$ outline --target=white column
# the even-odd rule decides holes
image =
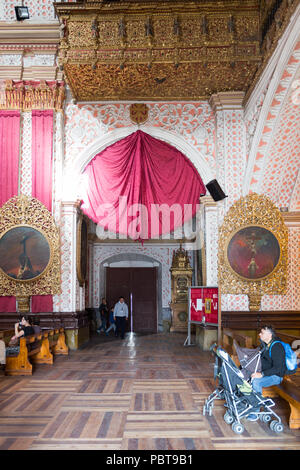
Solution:
[[[205,277],[207,286],[218,286],[218,212],[217,203],[212,200],[211,196],[206,196],[201,198],[201,206],[203,213],[203,218],[202,220],[204,236],[205,260]]]
[[[61,207],[61,280],[62,292],[60,296],[59,307],[59,311],[64,312],[76,312],[77,287],[76,258],[76,232],[77,210],[78,204],[75,202],[71,202],[63,201]]]
[[[20,163],[19,186],[19,193],[27,196],[31,196],[32,192],[32,119],[32,115],[31,111],[21,113],[21,121],[22,125],[21,130],[21,142]]]
[[[221,201],[217,202],[217,229],[213,228],[213,232],[218,232],[218,228],[222,223],[225,215],[228,210],[239,198],[243,196],[243,190],[242,186],[244,179],[246,168],[246,128],[244,120],[244,111],[243,106],[244,92],[222,92],[211,96],[210,104],[215,114],[216,146],[216,178],[224,192],[228,197]],[[230,295],[222,292],[222,310],[248,310],[248,299],[246,295]],[[214,233],[210,235],[213,237]]]
[[[227,196],[222,206],[226,212],[232,204],[238,200],[242,195],[242,185],[244,178],[246,167],[246,129],[244,119],[243,100],[244,96],[244,92],[224,92],[213,95],[209,101],[215,114],[216,126],[216,169],[217,179],[220,185]],[[224,217],[223,211],[220,211],[221,219]]]

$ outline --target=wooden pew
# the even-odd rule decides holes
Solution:
[[[69,349],[66,344],[65,339],[65,337],[64,328],[54,329],[53,335],[50,335],[50,346],[51,350],[54,355],[68,355]]]
[[[240,365],[238,357],[234,347],[233,341],[235,340],[239,345],[241,347],[249,348],[249,349],[253,347],[252,340],[252,338],[250,337],[226,328],[224,328],[222,334],[222,344],[224,349],[231,357],[232,358],[236,365]]]
[[[65,343],[64,327],[56,330],[45,330],[40,333],[20,338],[19,341],[19,352],[15,355],[6,357],[5,375],[32,375],[32,364],[53,364],[53,355],[68,355],[68,348]],[[10,331],[2,332],[2,336],[7,339],[15,334],[11,329]]]
[[[13,376],[18,375],[32,375],[32,365],[29,360],[29,356],[37,354],[40,350],[40,341],[43,335],[33,335],[26,337],[21,337],[19,340],[19,353],[15,356],[7,356],[6,359],[5,375]],[[28,346],[32,343],[36,343],[33,349]]]

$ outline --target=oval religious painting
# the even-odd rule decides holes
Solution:
[[[276,267],[280,259],[281,252],[279,242],[272,232],[261,226],[249,226],[240,229],[231,237],[227,246],[227,259],[230,266],[237,275],[250,280],[258,280],[271,274]]]
[[[34,280],[39,277],[44,273],[50,262],[51,250],[47,238],[38,230],[30,226],[20,225],[10,229],[1,236],[0,241],[0,267],[6,276],[17,281],[27,281]]]

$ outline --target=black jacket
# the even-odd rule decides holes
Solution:
[[[106,304],[101,303],[100,308],[99,306],[99,311],[102,319],[103,317],[106,321],[108,318],[108,314],[109,310],[108,309],[108,305]]]
[[[278,341],[280,339],[275,337],[267,346],[264,342],[261,357],[262,371],[264,376],[268,376],[275,375],[282,377],[286,374],[285,349],[281,343],[277,343],[273,345],[271,351],[271,356],[270,353],[270,347],[274,341]]]

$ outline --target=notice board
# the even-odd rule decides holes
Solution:
[[[218,325],[218,287],[213,286],[193,286],[189,288],[189,321],[192,323],[202,323],[214,325]]]

